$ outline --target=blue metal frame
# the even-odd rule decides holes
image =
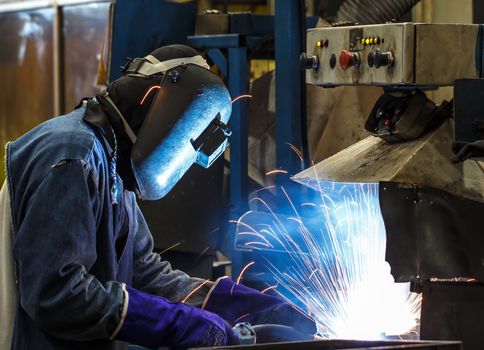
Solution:
[[[294,174],[302,170],[303,163],[291,149],[289,143],[301,150],[303,145],[301,125],[303,96],[302,91],[300,61],[300,55],[302,51],[302,45],[301,41],[302,19],[300,13],[300,1],[295,0],[275,1],[275,54],[276,66],[275,71],[276,77],[276,168],[287,170],[289,175]],[[282,185],[290,179],[278,176],[278,185]]]
[[[188,36],[188,44],[199,49],[206,49],[208,58],[217,65],[226,79],[230,94],[234,98],[249,91],[249,50],[257,47],[275,35],[276,83],[276,134],[277,166],[294,173],[302,169],[302,163],[287,143],[292,144],[298,148],[302,149],[301,115],[303,96],[299,58],[303,45],[301,41],[303,28],[299,0],[277,0],[276,5],[276,16],[261,16],[246,14],[233,14],[230,18],[231,34]],[[248,100],[242,99],[234,103],[230,124],[233,131],[230,141],[231,176],[230,181],[230,217],[237,219],[248,209],[248,133],[247,122]],[[236,277],[241,270],[246,259],[241,252],[235,253],[235,231],[221,249],[232,259],[232,274]],[[307,27],[313,27],[317,21],[317,17],[307,17]],[[288,176],[282,181],[289,181]]]
[[[236,161],[230,163],[231,170],[230,189],[230,199],[232,209],[236,212],[242,212],[247,210],[248,186],[248,124],[247,119],[248,103],[248,99],[241,99],[233,104],[231,120],[231,126],[234,130],[230,140],[230,160],[235,159]],[[247,48],[243,47],[228,49],[228,88],[232,98],[248,93],[249,89],[248,79],[249,73],[249,66],[247,56]]]
[[[189,44],[195,47],[208,49],[207,54],[208,58],[217,65],[222,73],[226,78],[228,88],[232,98],[248,93],[249,87],[249,63],[247,52],[246,42],[240,34],[228,34],[226,35],[216,35],[192,36],[188,37]],[[248,130],[247,121],[248,99],[241,99],[233,104],[230,126],[233,132],[230,138],[230,217],[237,219],[248,207]],[[233,253],[235,246],[235,232],[231,232],[230,236],[221,249],[231,258],[233,275],[238,274],[242,268],[242,255]],[[227,59],[221,49],[227,49]]]
[[[124,65],[127,57],[142,57],[157,48],[164,45],[185,43],[187,36],[194,32],[197,7],[194,3],[181,4],[167,1],[153,0],[142,0],[138,1],[126,0],[117,0],[114,7],[111,45],[110,82],[122,76],[119,67]]]
[[[249,64],[247,54],[247,48],[242,36],[238,34],[226,34],[222,35],[214,35],[192,36],[188,37],[189,44],[200,49],[209,49],[208,56],[220,69],[222,73],[226,78],[229,91],[233,98],[248,92],[249,88],[248,80],[249,72]],[[247,124],[247,117],[248,103],[247,99],[240,99],[232,107],[232,114],[230,122],[230,126],[233,132],[230,141],[231,176],[230,177],[230,208],[235,214],[244,212],[247,208],[247,200],[248,194],[247,190],[248,178],[248,150],[247,141],[248,137]],[[228,56],[226,59],[220,49],[227,49]]]
[[[222,52],[218,49],[208,49],[207,54],[208,58],[217,66],[224,77],[227,78],[228,76],[228,66],[227,61],[225,57]]]

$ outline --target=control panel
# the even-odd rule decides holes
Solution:
[[[477,54],[479,26],[470,24],[429,24],[407,23],[390,23],[386,24],[315,28],[307,31],[307,52],[303,62],[307,70],[306,79],[308,84],[332,86],[337,85],[413,85],[441,86],[452,85],[456,78],[474,78],[479,77],[480,64],[476,62]]]

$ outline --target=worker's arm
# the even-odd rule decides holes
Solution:
[[[89,273],[96,261],[98,252],[96,248],[98,215],[101,203],[98,191],[97,177],[82,160],[70,160],[53,167],[38,186],[33,189],[27,203],[21,207],[24,212],[16,215],[24,218],[18,223],[14,244],[14,256],[18,267],[19,287],[21,306],[41,329],[55,337],[72,340],[106,339],[111,337],[119,323],[125,298],[121,282],[110,282],[102,283]]]
[[[201,306],[208,292],[213,284],[212,282],[197,278],[193,278],[181,271],[172,269],[170,263],[162,260],[159,254],[153,252],[153,239],[149,229],[141,211],[133,198],[133,206],[137,220],[137,230],[134,243],[133,286],[148,293],[164,297],[172,301],[184,301],[189,304],[197,306]],[[195,293],[189,294],[196,289]]]
[[[98,183],[98,177],[93,174],[85,163],[79,160],[70,160],[53,168],[35,190],[25,208],[25,215],[16,234],[14,246],[14,255],[18,265],[20,285],[19,289],[22,307],[41,329],[53,336],[67,340],[118,339],[152,348],[163,346],[178,346],[183,348],[232,344],[239,342],[236,335],[220,317],[207,311],[180,303],[172,303],[163,298],[148,294],[115,281],[102,283],[88,272],[96,263],[98,253],[96,241],[101,238],[97,229],[101,203],[98,188],[108,184]],[[190,279],[185,275],[171,271],[171,289]]]

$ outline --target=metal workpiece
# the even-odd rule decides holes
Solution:
[[[435,279],[456,281],[461,280],[484,281],[484,267],[481,260],[484,255],[484,237],[482,233],[482,214],[484,210],[484,203],[465,199],[430,187],[423,187],[391,182],[380,182],[379,187],[379,201],[387,238],[385,260],[391,265],[391,272],[396,282],[421,282]],[[437,339],[463,339],[461,338],[442,338]],[[421,326],[426,327],[422,318]]]
[[[482,328],[480,327],[484,322],[484,315],[482,312],[484,305],[484,285],[479,283],[459,282],[426,282],[421,285],[423,300],[421,318],[421,339],[462,339],[464,350],[482,350]]]
[[[233,349],[242,350],[246,349],[263,350],[285,350],[289,349],[300,350],[355,350],[359,349],[366,350],[404,350],[408,349],[417,350],[463,350],[462,343],[457,341],[388,341],[378,340],[374,341],[356,340],[314,340],[316,341],[298,342],[288,342],[264,344],[247,345],[243,345],[232,347],[228,346],[222,347],[214,347],[198,348],[199,350],[218,349]]]
[[[445,191],[455,195],[473,200],[484,202],[484,179],[482,175],[482,163],[475,161],[468,161],[458,164],[451,162],[454,157],[452,150],[453,129],[452,121],[449,120],[436,130],[417,139],[405,142],[390,144],[375,136],[370,136],[358,142],[296,175],[292,179],[307,186],[317,189],[319,181],[328,181],[356,183],[377,183],[382,181],[395,182],[420,186],[426,186]]]
[[[441,86],[452,85],[457,78],[479,78],[481,68],[480,55],[480,41],[479,26],[470,24],[428,24],[407,22],[381,24],[315,28],[307,31],[307,57],[316,56],[319,62],[318,68],[312,67],[306,71],[306,81],[310,84],[326,86],[349,85],[369,85],[396,86],[405,85],[428,86]]]
[[[481,161],[484,157],[484,116],[481,114],[484,107],[484,79],[463,79],[457,80],[454,86],[454,140],[453,149],[458,159],[463,160],[470,158]]]

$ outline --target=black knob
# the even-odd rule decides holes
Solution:
[[[368,55],[367,58],[367,62],[369,67],[373,67],[374,66],[375,56],[375,51],[371,51]]]
[[[333,52],[330,57],[330,65],[331,69],[334,69],[336,65],[336,56]]]
[[[378,68],[382,66],[390,66],[392,65],[394,61],[394,57],[392,52],[390,51],[386,52],[382,52],[379,48],[374,51],[374,65],[377,69]]]
[[[181,77],[180,73],[176,70],[173,70],[169,72],[168,75],[172,83],[176,83]]]
[[[314,56],[307,56],[306,53],[302,53],[300,57],[300,61],[302,69],[310,69],[317,70],[319,67],[319,60],[318,56],[312,55]]]

